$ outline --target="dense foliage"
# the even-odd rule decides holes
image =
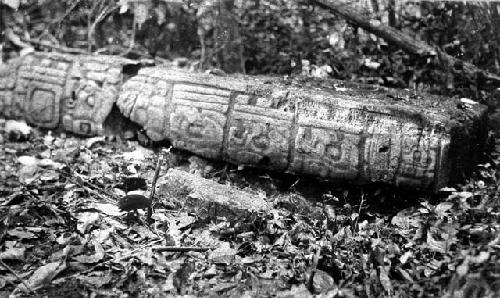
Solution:
[[[234,70],[255,74],[265,73],[286,75],[295,74],[356,80],[396,87],[406,87],[478,98],[484,98],[479,89],[484,89],[475,78],[457,79],[431,59],[422,59],[408,54],[377,37],[347,23],[341,18],[319,9],[307,1],[264,0],[244,1],[227,0],[209,1],[196,0],[190,1],[155,0],[129,1],[91,1],[87,0],[65,1],[21,1],[20,11],[14,12],[5,5],[13,1],[4,1],[3,13],[6,17],[3,26],[12,28],[21,36],[29,37],[39,48],[42,41],[55,47],[63,46],[107,53],[124,54],[133,57],[153,57],[171,59],[182,56],[195,61],[204,60],[196,66],[206,68],[221,67],[230,72],[234,69],[221,62],[223,55],[235,55],[231,59],[240,61],[244,65]],[[378,19],[428,43],[439,47],[455,57],[471,62],[482,69],[497,73],[500,68],[500,20],[498,3],[430,2],[404,2],[397,7],[391,6],[392,1],[380,0],[367,5],[367,1],[348,2],[368,9],[372,12],[367,18]],[[237,27],[237,32],[226,33],[233,27]],[[230,47],[230,51],[223,51],[223,47]],[[226,43],[235,43],[232,48]]]

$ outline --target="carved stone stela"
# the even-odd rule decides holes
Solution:
[[[123,114],[144,127],[151,138],[157,140],[169,139],[175,147],[187,150],[207,158],[218,159],[236,163],[255,165],[277,171],[314,175],[326,178],[365,181],[383,181],[425,188],[439,182],[437,172],[442,169],[442,151],[447,151],[450,144],[450,135],[439,122],[423,127],[420,120],[402,116],[384,109],[384,104],[369,106],[367,102],[336,98],[330,94],[318,90],[311,92],[275,85],[266,89],[257,80],[247,84],[228,78],[217,78],[162,68],[148,68],[140,71],[138,75],[124,84],[117,103]],[[257,86],[260,92],[265,89],[264,95],[255,94],[248,86]]]
[[[385,182],[424,189],[435,189],[445,185],[451,177],[466,169],[483,141],[485,108],[479,105],[460,110],[449,98],[435,105],[434,98],[422,106],[413,103],[392,101],[370,91],[348,93],[319,87],[306,87],[276,79],[261,77],[219,77],[169,68],[155,67],[145,68],[122,84],[122,66],[131,62],[114,57],[92,56],[75,56],[37,53],[11,64],[8,69],[0,69],[0,116],[8,118],[24,118],[31,124],[49,128],[60,126],[71,132],[87,135],[102,134],[104,120],[115,103],[123,115],[144,127],[149,137],[155,141],[169,139],[174,147],[190,151],[203,157],[256,166],[278,171],[319,176],[328,179],[340,179],[361,182]]]
[[[116,100],[122,81],[122,61],[114,57],[109,58],[104,56],[77,56],[58,54],[36,53],[13,62],[8,69],[0,70],[0,116],[8,118],[25,118],[28,123],[45,128],[55,128],[62,125],[66,130],[83,135],[103,134],[103,123]]]

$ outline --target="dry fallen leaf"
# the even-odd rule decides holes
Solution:
[[[25,166],[34,166],[38,165],[38,159],[32,156],[22,155],[24,156],[19,156],[17,159],[17,161],[21,164]]]
[[[120,216],[122,213],[119,208],[116,204],[106,203],[92,203],[90,206],[98,210],[107,215],[112,216]]]
[[[210,253],[208,257],[212,262],[219,264],[223,264],[228,265],[234,262],[237,251],[236,249],[231,248],[229,243],[225,242],[222,242],[220,247],[217,248]]]
[[[2,252],[0,252],[0,259],[3,260],[23,260],[25,254],[26,248],[22,247],[11,247],[13,248],[8,248],[8,249]]]
[[[95,223],[99,218],[99,214],[96,212],[85,212],[79,214],[78,217],[77,229],[83,234],[85,234],[88,228],[95,224]]]
[[[320,294],[320,293],[324,293],[332,289],[335,285],[334,279],[327,273],[321,270],[317,269],[316,269],[314,273],[312,274],[314,274],[312,282],[312,287],[313,293]]]
[[[32,239],[36,237],[36,235],[35,234],[25,230],[24,228],[18,227],[20,228],[15,228],[7,231],[7,235],[23,240],[26,239]]]
[[[60,260],[46,264],[38,268],[30,277],[26,282],[26,285],[30,288],[26,288],[24,283],[19,284],[15,291],[22,291],[26,292],[37,289],[51,282],[53,278],[66,268],[66,257],[70,249],[67,245],[62,251]]]
[[[94,254],[89,255],[87,254],[74,257],[75,260],[81,263],[88,264],[94,264],[100,261],[104,258],[105,254],[105,252],[101,244],[97,240],[93,240],[94,250]]]

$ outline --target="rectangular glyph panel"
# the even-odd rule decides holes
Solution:
[[[228,160],[232,161],[236,161],[243,164],[251,164],[280,171],[284,171],[288,165],[290,134],[291,132],[290,127],[293,121],[294,113],[286,112],[276,106],[272,95],[267,97],[251,96],[242,94],[235,97],[234,109],[228,121],[228,137],[226,153]]]
[[[335,100],[329,101],[318,99],[304,98],[298,103],[297,112],[297,134],[294,141],[295,150],[292,155],[289,171],[299,173],[315,174],[325,178],[342,179],[372,182],[382,182],[400,183],[425,188],[435,183],[436,174],[440,169],[441,162],[440,158],[444,143],[449,143],[449,135],[423,123],[414,117],[384,111],[383,107],[368,106],[347,101],[343,104]]]
[[[188,150],[208,158],[221,158],[224,136],[224,129],[226,122],[226,114],[229,106],[230,96],[230,92],[201,85],[178,83],[174,83],[171,101],[170,126],[169,138],[174,146],[178,148]]]
[[[18,101],[22,101],[26,120],[30,124],[46,128],[55,128],[59,126],[61,117],[61,108],[65,100],[64,95],[64,87],[66,83],[68,72],[74,62],[70,59],[61,57],[54,55],[40,53],[36,53],[27,57],[19,68],[16,86],[16,97]]]

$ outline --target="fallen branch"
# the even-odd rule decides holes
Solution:
[[[170,246],[166,246],[164,247],[152,247],[153,251],[162,252],[206,252],[206,251],[214,249],[215,248],[209,247],[188,247]]]
[[[124,255],[120,257],[116,258],[111,258],[104,261],[101,261],[96,264],[90,268],[85,270],[81,272],[77,272],[67,277],[68,278],[89,273],[95,271],[97,267],[103,266],[112,263],[119,263],[119,262],[127,260],[133,257],[134,257],[134,253],[145,250],[146,249],[151,245],[163,241],[161,240],[155,240],[151,243],[145,244],[128,252]]]
[[[468,77],[475,78],[480,78],[485,81],[494,86],[500,86],[500,76],[481,69],[471,63],[460,60],[450,55],[438,48],[416,39],[394,28],[384,24],[377,20],[371,19],[368,12],[363,9],[354,8],[348,4],[333,1],[319,0],[310,0],[309,3],[339,15],[344,18],[350,23],[359,27],[382,38],[389,43],[399,47],[407,52],[424,58],[437,56],[444,67],[449,67],[459,72],[464,72]]]
[[[87,54],[86,50],[75,48],[71,48],[63,46],[58,45],[54,45],[47,42],[37,40],[29,39],[22,38],[21,40],[27,43],[37,45],[37,46],[50,48],[59,52],[65,53],[78,54]]]
[[[162,164],[163,163],[164,155],[170,153],[171,147],[167,148],[169,149],[163,149],[159,154],[153,179],[152,183],[152,187],[150,195],[150,200],[151,204],[147,209],[147,221],[151,223],[152,217],[152,207],[155,205],[154,198],[156,186],[156,183],[158,179]]]
[[[75,184],[86,190],[88,192],[96,196],[102,200],[112,204],[114,205],[118,205],[117,201],[118,201],[119,197],[116,195],[92,184],[82,179],[78,179],[72,176],[72,175],[61,170],[57,170],[57,172],[63,175],[66,179]],[[101,191],[103,193],[114,199],[109,199],[109,198],[100,194]]]
[[[25,280],[20,277],[16,272],[1,260],[0,261],[0,265],[10,272],[12,274],[24,285],[29,292],[34,294],[35,293],[33,289],[27,284]]]

